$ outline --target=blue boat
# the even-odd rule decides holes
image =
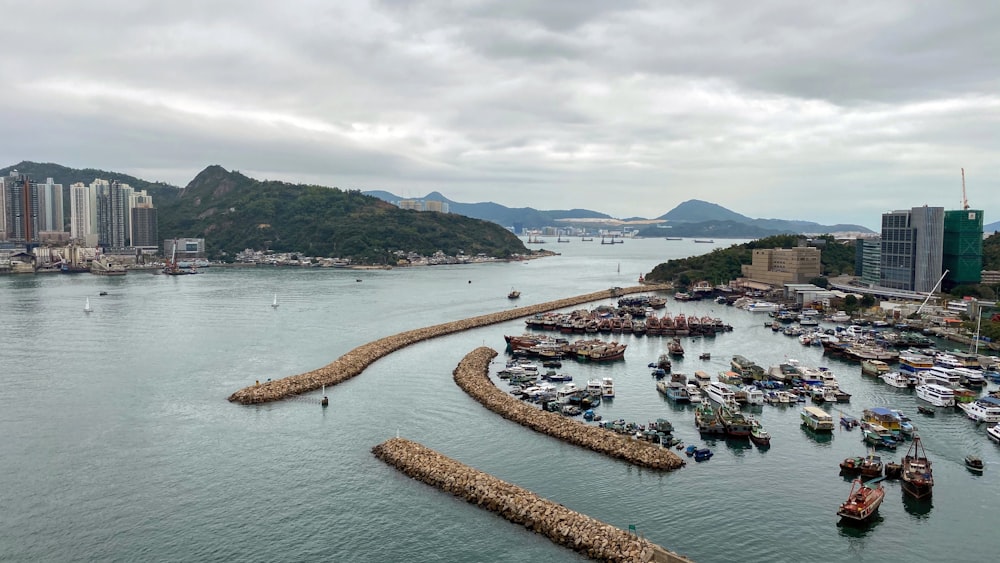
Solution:
[[[840,425],[847,430],[851,430],[859,425],[859,421],[855,418],[850,416],[844,415],[840,417]]]
[[[694,454],[698,449],[697,445],[691,444],[684,449],[685,453],[688,457],[692,457]]]
[[[707,448],[701,448],[695,450],[693,455],[696,462],[708,460],[713,456],[713,452]]]

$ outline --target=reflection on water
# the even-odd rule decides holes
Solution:
[[[877,514],[866,522],[858,522],[853,520],[841,519],[836,524],[838,529],[839,535],[843,537],[854,538],[864,538],[878,526],[884,519],[881,514]]]
[[[919,519],[927,518],[933,507],[932,498],[917,500],[905,493],[902,493],[903,499],[903,505],[906,512],[911,515]]]
[[[744,455],[745,450],[752,450],[753,446],[748,437],[739,438],[735,437],[728,437],[724,440],[727,448],[731,450],[738,455]]]
[[[833,440],[833,432],[816,432],[804,424],[800,424],[801,431],[814,442],[821,445],[830,445]]]

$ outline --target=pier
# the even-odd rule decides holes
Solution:
[[[489,347],[479,347],[468,354],[454,370],[454,380],[464,391],[488,409],[507,419],[539,432],[578,446],[644,467],[660,470],[673,470],[684,466],[685,462],[672,451],[657,444],[617,433],[601,428],[584,424],[560,414],[545,411],[520,401],[496,387],[488,376],[489,363],[498,353]]]
[[[395,351],[422,341],[470,329],[508,321],[544,312],[626,294],[669,289],[669,286],[646,285],[626,288],[614,288],[549,302],[523,307],[408,331],[376,340],[353,349],[330,364],[309,372],[249,386],[234,392],[227,400],[244,404],[259,404],[273,401],[319,389],[324,386],[334,386],[358,375],[373,362]]]
[[[496,513],[506,519],[547,537],[554,542],[596,560],[615,562],[692,563],[689,559],[671,552],[652,542],[543,498],[530,491],[504,481],[438,453],[419,444],[402,438],[393,438],[374,447],[372,451],[377,458],[401,471],[408,476]]]

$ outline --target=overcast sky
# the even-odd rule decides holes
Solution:
[[[881,212],[923,205],[961,208],[961,167],[965,168],[969,205],[986,211],[986,222],[997,221],[1000,199],[1000,3],[987,1],[723,2],[542,1],[538,0],[382,2],[307,0],[171,1],[109,0],[40,2],[0,0],[4,47],[0,51],[0,167],[27,160],[119,171],[183,186],[207,165],[216,164],[256,177],[364,190],[382,189],[416,198],[436,189],[452,200],[544,209],[587,208],[619,217],[657,217],[690,198],[711,201],[747,216],[878,225]]]

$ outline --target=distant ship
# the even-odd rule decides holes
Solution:
[[[714,240],[710,239],[694,239],[694,242],[699,243],[714,243]]]

